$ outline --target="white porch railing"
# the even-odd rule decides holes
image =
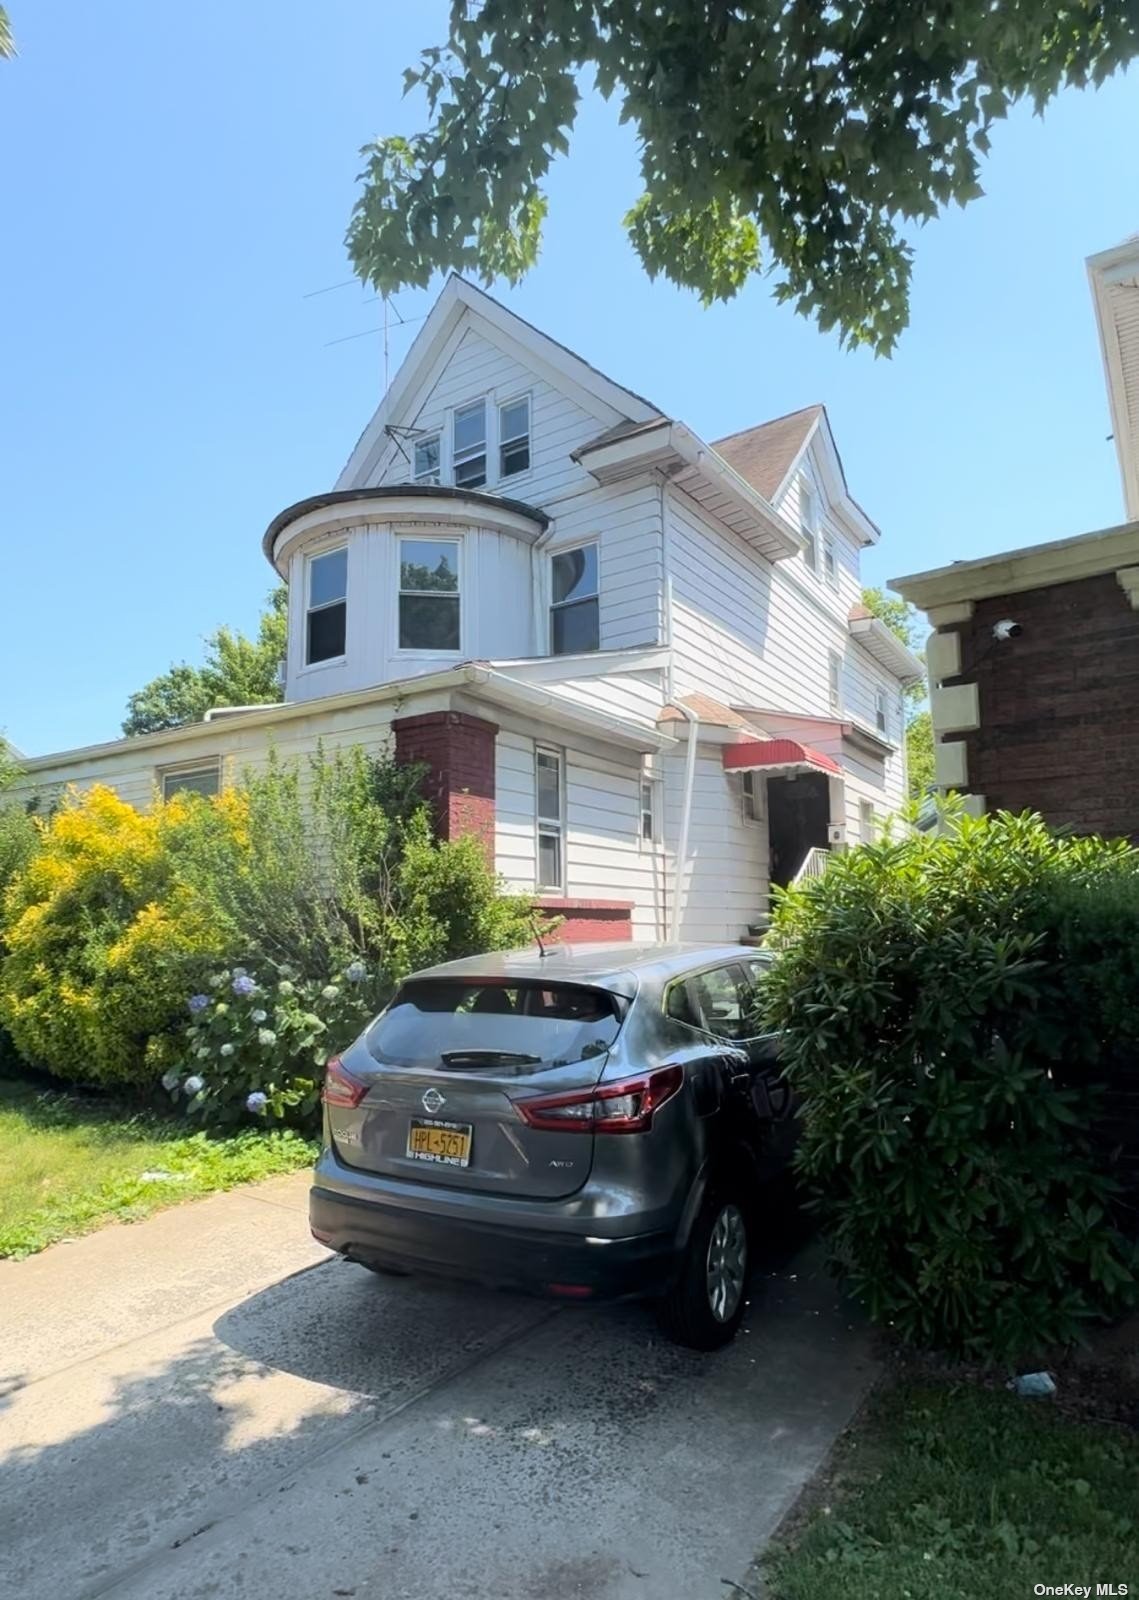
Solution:
[[[790,888],[797,888],[807,882],[821,878],[824,874],[828,864],[830,852],[827,847],[816,846],[809,851],[791,881]]]

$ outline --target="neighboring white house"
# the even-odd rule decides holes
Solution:
[[[481,834],[506,884],[565,916],[565,936],[736,939],[766,910],[770,883],[792,879],[813,850],[865,838],[905,797],[903,688],[922,667],[860,603],[860,552],[880,535],[852,497],[821,405],[710,444],[462,280],[450,278],[333,490],[283,510],[264,534],[265,555],[290,588],[284,705],[215,714],[203,724],[26,761],[29,784],[108,782],[135,804],[186,786],[208,792],[273,747],[284,756],[353,742],[425,761],[440,828]]]

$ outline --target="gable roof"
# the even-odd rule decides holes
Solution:
[[[712,442],[713,449],[768,501],[776,497],[807,444],[824,409],[821,404],[815,404]]]
[[[449,341],[467,314],[485,324],[492,335],[499,334],[521,348],[527,362],[550,373],[553,380],[596,414],[603,428],[660,420],[664,414],[647,399],[606,376],[596,367],[462,277],[452,274],[447,280],[335,485],[337,489],[357,487],[375,469],[391,444],[386,428],[403,412],[446,349]]]

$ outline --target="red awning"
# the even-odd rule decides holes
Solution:
[[[842,770],[839,764],[831,757],[790,738],[748,740],[726,746],[723,751],[723,767],[730,771],[818,771],[841,777]]]

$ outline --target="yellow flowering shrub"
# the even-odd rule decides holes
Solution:
[[[186,996],[197,988],[203,975],[229,954],[234,932],[198,889],[180,879],[178,842],[192,833],[201,836],[205,847],[238,862],[245,819],[240,793],[212,803],[184,794],[141,814],[104,786],[72,792],[50,822],[39,823],[39,847],[4,894],[5,954],[0,969],[0,1020],[23,1058],[71,1081],[101,1083],[146,1083],[153,1078],[146,1047],[183,1022]]]

